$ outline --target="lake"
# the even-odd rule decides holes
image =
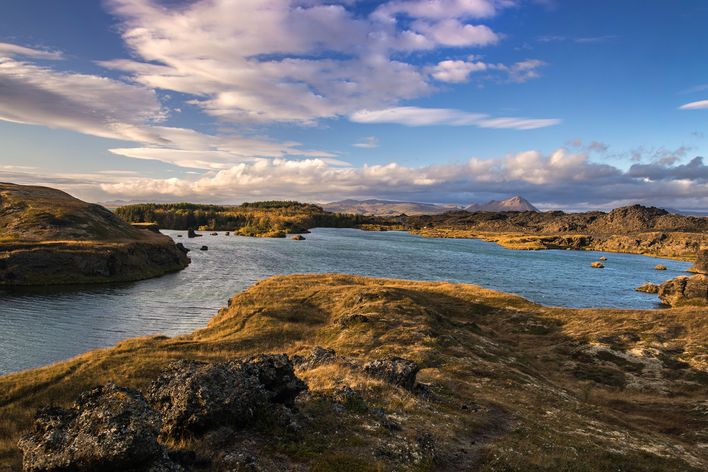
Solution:
[[[220,235],[187,240],[185,232],[163,231],[190,248],[191,265],[181,272],[149,280],[124,284],[1,290],[0,295],[0,374],[38,366],[64,359],[94,348],[109,346],[122,339],[151,334],[177,335],[202,327],[231,296],[265,277],[278,274],[338,272],[381,277],[474,283],[485,287],[518,294],[541,304],[575,307],[655,308],[659,305],[656,295],[640,293],[632,289],[646,282],[660,282],[682,274],[691,263],[661,259],[668,271],[653,270],[659,259],[636,255],[562,250],[530,251],[509,250],[492,243],[468,239],[429,239],[401,232],[368,232],[351,229],[316,229],[303,240],[251,238]],[[603,269],[592,269],[589,264],[604,253],[608,258]],[[198,251],[201,245],[208,245],[209,251]]]

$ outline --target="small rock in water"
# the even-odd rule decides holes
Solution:
[[[659,289],[659,285],[658,284],[650,283],[646,283],[634,289],[636,291],[648,293],[658,293]]]
[[[209,234],[212,236],[218,236],[218,233],[217,232],[213,232]]]
[[[607,259],[607,257],[603,256],[602,256],[598,259],[601,261],[606,261]]]
[[[230,234],[229,230],[228,232],[227,230],[225,233],[225,236],[229,236]]]
[[[667,270],[667,267],[661,264],[658,264],[655,266],[655,270]]]
[[[187,231],[187,237],[190,238],[201,237],[202,235],[195,232],[193,228],[189,228]]]
[[[304,239],[306,238],[301,235],[295,235],[290,238],[293,240],[306,240]]]
[[[591,265],[591,267],[596,268],[604,268],[604,264],[603,264],[600,262],[592,262]]]
[[[204,245],[202,246],[201,246],[200,250],[202,251],[206,251],[208,250],[208,246]]]

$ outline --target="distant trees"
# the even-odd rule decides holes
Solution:
[[[351,214],[329,213],[317,205],[290,201],[264,201],[248,203],[236,206],[227,206],[184,203],[162,204],[139,204],[123,206],[116,209],[116,214],[127,222],[153,222],[158,224],[160,228],[180,230],[203,227],[213,231],[233,231],[238,234],[253,236],[272,234],[304,232],[313,227],[357,227],[362,224],[367,224],[379,222],[377,218]]]

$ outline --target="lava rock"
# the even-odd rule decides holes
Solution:
[[[299,368],[306,370],[312,369],[318,366],[334,362],[336,359],[336,352],[331,349],[324,348],[320,346],[316,346],[311,350],[310,354],[304,357],[299,356],[299,361],[296,363]]]
[[[346,315],[338,320],[337,323],[340,326],[344,328],[354,325],[362,323],[366,323],[370,321],[370,317],[364,314],[355,313],[355,314]]]
[[[364,371],[368,374],[383,380],[393,385],[399,386],[411,391],[414,389],[417,373],[420,369],[417,363],[413,361],[398,357],[393,357],[388,359],[378,360],[367,363],[364,367]]]
[[[708,249],[701,249],[698,253],[696,262],[688,271],[703,274],[708,274]]]
[[[604,264],[603,264],[600,262],[592,262],[591,265],[592,268],[604,268]]]
[[[658,264],[655,266],[655,270],[667,270],[667,267],[661,264]]]
[[[18,444],[23,453],[23,467],[25,471],[61,472],[70,471],[147,471],[151,470],[176,471],[182,468],[168,460],[165,449],[156,441],[161,425],[159,414],[150,408],[144,397],[137,391],[110,383],[82,394],[70,409],[65,409],[49,407],[38,411],[31,431],[22,438]]]
[[[306,384],[296,377],[290,359],[285,355],[260,355],[247,360],[218,363],[208,363],[184,360],[175,362],[149,387],[147,397],[150,402],[163,416],[162,435],[169,438],[180,438],[190,434],[201,434],[221,426],[240,427],[247,425],[268,403],[280,403],[291,406],[296,396],[307,388]]]

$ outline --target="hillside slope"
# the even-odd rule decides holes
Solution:
[[[411,215],[440,214],[456,209],[451,205],[439,205],[426,203],[394,201],[370,199],[368,200],[357,200],[350,199],[328,203],[321,206],[327,211],[345,213],[378,216],[397,216],[402,214]]]
[[[527,200],[522,197],[517,195],[504,200],[496,201],[498,200],[492,200],[484,204],[477,204],[473,203],[464,209],[469,212],[506,212],[511,211],[520,212],[524,212],[528,211],[533,212],[538,212],[538,209]]]
[[[0,183],[0,285],[31,285],[105,282],[143,279],[182,269],[189,263],[184,252],[177,247],[171,238],[148,230],[135,228],[101,206],[84,202],[56,189]]]
[[[179,338],[153,337],[128,340],[110,349],[95,351],[55,365],[0,377],[0,470],[18,470],[20,455],[15,443],[29,426],[36,408],[49,404],[66,406],[84,390],[110,381],[144,391],[175,359],[230,360],[259,353],[288,353],[296,362],[296,373],[310,388],[296,399],[295,408],[258,413],[253,421],[166,443],[172,459],[194,470],[329,471],[418,471],[433,470],[528,471],[532,470],[613,471],[699,471],[708,468],[708,419],[708,309],[680,308],[661,310],[582,310],[542,307],[519,297],[470,285],[375,279],[343,275],[296,275],[269,278],[233,298],[203,330]],[[388,377],[378,377],[370,366],[384,365],[393,355],[415,362],[420,370],[410,383],[390,384],[407,370]]]

